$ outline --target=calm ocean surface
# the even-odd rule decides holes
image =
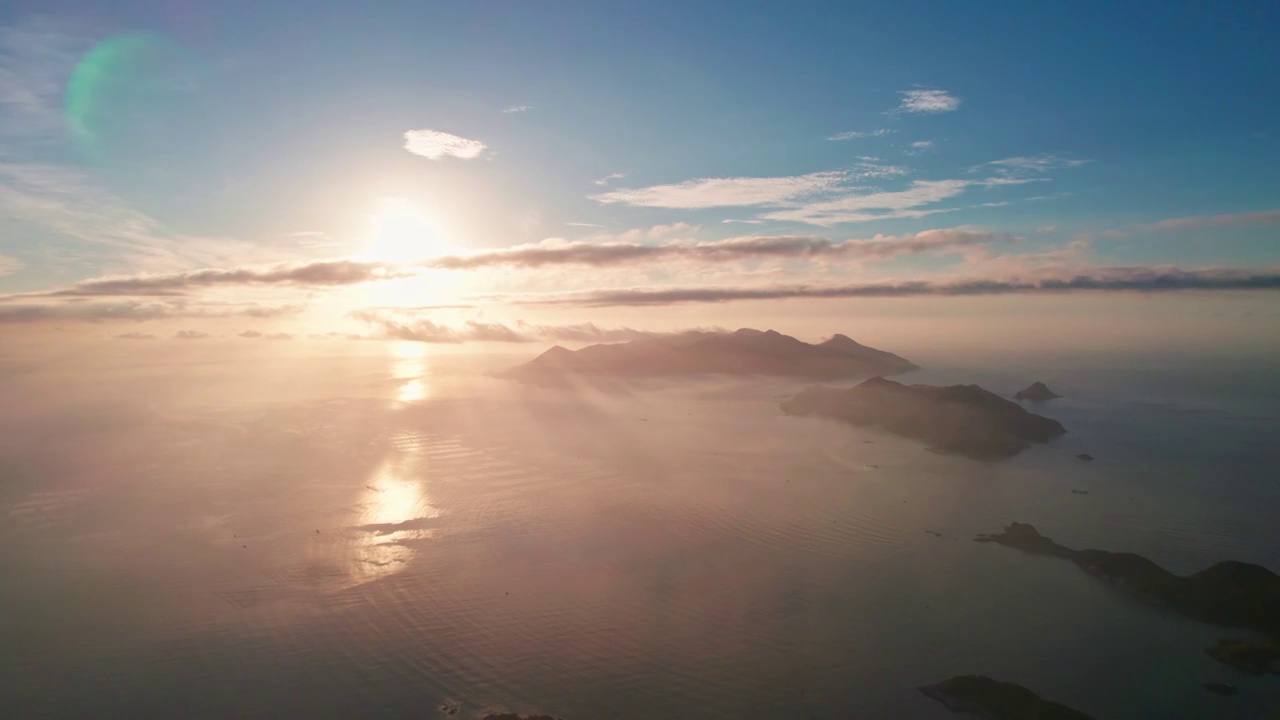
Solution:
[[[247,359],[238,363],[84,361],[75,372],[14,360],[0,367],[0,718],[412,718],[477,717],[494,710],[550,713],[570,720],[953,718],[915,688],[959,674],[980,673],[1014,682],[1101,718],[1267,718],[1280,714],[1280,678],[1242,676],[1201,652],[1220,636],[1248,636],[1140,606],[1062,562],[971,540],[1012,520],[1027,521],[1065,545],[1140,552],[1177,573],[1193,572],[1224,558],[1280,567],[1280,387],[1268,365],[1058,360],[1028,368],[942,368],[901,377],[907,382],[975,382],[1004,395],[1039,379],[1066,396],[1039,407],[1070,430],[1061,440],[997,464],[935,455],[918,443],[868,430],[781,415],[777,404],[804,384],[740,379],[551,390],[486,378],[468,359],[432,357],[409,345],[384,358]],[[1237,697],[1219,698],[1200,687],[1213,680],[1240,686]]]

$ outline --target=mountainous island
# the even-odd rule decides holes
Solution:
[[[1063,546],[1042,535],[1030,524],[1013,522],[1000,533],[979,536],[974,540],[1001,544],[1031,553],[1068,559],[1090,575],[1117,588],[1139,600],[1211,624],[1255,630],[1274,639],[1280,639],[1280,576],[1259,565],[1236,561],[1219,562],[1197,573],[1185,576],[1174,575],[1150,560],[1138,554],[1091,549],[1076,550]],[[1274,640],[1223,640],[1205,652],[1215,659],[1252,674],[1280,672],[1280,648]]]
[[[844,335],[838,334],[823,343],[810,344],[772,330],[764,331],[743,328],[733,332],[710,332],[694,331],[621,343],[592,345],[573,352],[557,345],[531,361],[504,373],[505,377],[527,381],[543,381],[580,375],[605,375],[617,377],[642,377],[715,374],[781,376],[833,380],[879,375],[893,375],[920,369],[915,364],[895,354],[862,345]]]
[[[852,388],[810,387],[781,404],[783,411],[790,415],[815,415],[839,420],[860,426],[872,426],[906,437],[923,440],[939,451],[954,453],[977,459],[998,459],[1013,456],[1035,443],[1044,443],[1067,431],[1057,421],[1029,412],[1017,404],[975,385],[938,386],[906,385],[880,377],[874,377]]]

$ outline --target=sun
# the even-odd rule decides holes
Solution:
[[[408,262],[440,255],[448,251],[431,219],[420,209],[400,198],[387,198],[380,202],[377,212],[372,214],[367,244],[367,253],[376,259],[393,262]]]

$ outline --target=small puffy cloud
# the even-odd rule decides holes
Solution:
[[[130,340],[151,340],[156,339],[157,336],[148,333],[136,332],[130,332],[126,333],[118,334],[111,336],[117,339]]]
[[[259,331],[251,330],[247,330],[238,334],[239,337],[250,339],[288,340],[293,339],[293,335],[281,332],[265,334]]]
[[[960,99],[943,90],[935,89],[919,89],[913,90],[901,91],[902,100],[896,111],[910,113],[930,114],[954,111],[958,109],[961,103]]]
[[[481,141],[465,138],[446,132],[429,129],[408,130],[404,135],[404,148],[411,153],[434,160],[449,156],[464,159],[473,159],[482,154],[487,146]]]
[[[1049,234],[1054,232],[1057,230],[1056,226],[1041,226],[1043,227],[1037,228],[1037,232],[1041,234]]]
[[[501,111],[504,113],[522,113],[531,110],[534,106],[526,104],[514,105],[506,107]]]
[[[594,184],[602,186],[608,185],[612,181],[616,179],[621,179],[626,177],[626,175],[622,173],[612,173],[594,181]]]
[[[931,151],[936,148],[936,144],[934,141],[926,140],[912,142],[908,148],[907,153],[911,155],[920,155]]]
[[[186,330],[179,330],[174,335],[175,339],[191,340],[204,339],[211,337],[211,335],[202,331]]]

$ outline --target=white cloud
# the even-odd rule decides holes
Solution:
[[[701,178],[674,184],[631,189],[620,189],[591,197],[604,204],[625,204],[634,206],[685,209],[740,206],[776,205],[792,199],[835,188],[848,179],[848,173],[841,171],[826,171],[797,176],[767,177]]]
[[[873,137],[887,135],[895,130],[884,128],[868,131],[848,131],[840,133],[825,138],[830,141],[841,141],[865,137]]]
[[[957,196],[974,183],[966,180],[947,180],[929,181],[917,180],[907,190],[857,194],[763,214],[764,219],[800,222],[824,226],[841,223],[897,218],[916,218],[944,211],[944,209],[920,209],[920,207]]]
[[[957,110],[961,103],[960,99],[943,90],[933,89],[911,90],[901,91],[902,100],[896,111],[903,112],[929,114],[953,111]]]
[[[907,151],[908,154],[913,155],[920,155],[931,151],[937,147],[935,141],[925,140],[917,141],[911,143]]]
[[[528,111],[534,108],[532,107],[534,106],[525,104],[526,105],[515,105],[506,107],[501,111],[504,113],[519,113]]]
[[[592,223],[574,222],[566,222],[567,226],[578,227],[599,228],[604,226]]]
[[[417,129],[404,132],[405,143],[404,148],[411,153],[435,160],[448,156],[464,159],[474,159],[484,152],[487,146],[481,141],[465,138],[445,132],[428,129]]]
[[[1039,154],[1041,155],[1012,157],[986,163],[982,166],[977,166],[973,170],[978,170],[986,166],[991,166],[998,172],[1007,174],[1020,173],[1041,173],[1056,169],[1077,167],[1092,161],[1084,159],[1071,159],[1049,154]]]
[[[625,178],[627,176],[622,173],[613,173],[594,181],[594,184],[602,186],[608,185],[612,180]]]

